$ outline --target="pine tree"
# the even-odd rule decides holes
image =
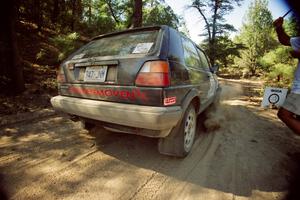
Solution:
[[[230,13],[234,9],[233,5],[235,4],[239,5],[244,0],[194,0],[189,8],[194,8],[198,11],[205,23],[205,27],[208,32],[204,34],[200,34],[207,37],[207,48],[206,50],[212,64],[214,65],[216,58],[217,45],[217,41],[218,37],[224,34],[232,31],[236,31],[234,27],[230,24],[223,22],[225,21],[224,16]]]
[[[238,36],[238,40],[244,44],[247,49],[241,51],[241,64],[248,69],[252,76],[256,74],[257,69],[259,66],[259,58],[263,57],[276,43],[272,35],[273,29],[272,22],[273,22],[271,13],[268,9],[268,0],[256,0],[252,3],[251,3],[246,16],[246,20],[243,24],[240,35]]]

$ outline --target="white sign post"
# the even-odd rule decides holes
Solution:
[[[285,101],[288,90],[289,89],[281,88],[266,87],[264,93],[263,100],[261,104],[262,107],[268,107],[270,105],[274,105],[278,107],[282,105],[284,102]]]

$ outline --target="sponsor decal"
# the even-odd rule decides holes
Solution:
[[[132,53],[133,54],[141,54],[148,53],[151,48],[153,44],[154,43],[138,43]]]
[[[164,105],[171,105],[176,103],[176,97],[166,97],[168,98],[164,98]]]
[[[145,94],[146,93],[141,92],[140,89],[134,89],[130,91],[128,90],[122,90],[104,89],[99,89],[87,88],[83,88],[71,86],[70,88],[69,86],[69,92],[75,94],[87,95],[91,95],[107,97],[117,97],[121,99],[125,99],[132,100],[141,99],[146,100],[147,98]]]

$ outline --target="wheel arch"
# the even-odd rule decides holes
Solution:
[[[187,95],[185,97],[182,103],[182,110],[185,111],[191,103],[194,104],[195,108],[197,114],[199,114],[200,110],[200,104],[201,106],[200,101],[201,103],[200,98],[198,94],[198,91],[195,89],[191,89]]]
[[[185,97],[182,102],[182,109],[183,111],[180,120],[177,125],[173,128],[171,132],[168,136],[164,138],[160,138],[158,144],[158,149],[161,154],[170,155],[178,157],[185,157],[189,152],[190,151],[187,152],[184,148],[184,136],[183,129],[184,129],[183,125],[183,121],[186,115],[186,113],[190,105],[192,104],[196,112],[196,116],[199,112],[200,108],[200,99],[198,91],[195,89],[193,89],[189,91]]]

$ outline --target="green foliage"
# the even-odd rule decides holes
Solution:
[[[174,12],[171,8],[170,6],[163,5],[156,1],[157,2],[148,5],[144,10],[144,23],[142,23],[146,26],[155,25],[167,25],[176,29],[178,29],[178,27],[180,19]]]
[[[205,35],[209,37],[209,40],[213,40],[215,36],[220,35],[222,35],[236,30],[231,24],[225,23],[225,21],[224,16],[230,13],[234,8],[234,4],[240,5],[240,3],[244,0],[209,0],[205,1],[201,0],[194,0],[191,5],[190,7],[193,8],[197,9],[202,17],[205,21],[206,25],[207,33],[201,35]]]
[[[282,76],[283,78],[287,80],[291,80],[293,76],[294,71],[294,67],[293,66],[281,63],[277,63],[279,64],[275,64],[272,68],[270,74],[269,72],[269,77],[271,78],[275,78],[275,77],[277,78],[278,76]]]
[[[44,58],[46,54],[46,51],[43,49],[41,49],[36,55],[36,60],[40,60]]]
[[[45,27],[53,28],[64,34],[76,32],[86,36],[91,37],[101,34],[129,28],[132,24],[134,8],[134,0],[56,0],[34,1],[20,1],[19,14],[20,18],[26,20],[33,22],[40,28]],[[162,0],[143,0],[143,25],[168,25],[176,29],[181,25],[183,20],[176,15],[170,6],[169,6]]]
[[[119,13],[117,12],[121,4],[116,1],[92,0],[84,0],[84,5],[82,21],[81,21],[79,26],[80,28],[80,32],[84,35],[91,37],[102,34],[115,31],[115,30],[124,28],[119,26]]]
[[[268,0],[255,0],[250,6],[248,11],[246,20],[243,25],[241,29],[241,33],[236,40],[240,42],[245,45],[246,49],[241,51],[241,59],[238,60],[238,64],[246,68],[250,71],[252,76],[256,75],[257,68],[260,68],[259,58],[276,46],[276,42],[274,38],[272,23],[273,22],[271,13],[268,9]]]
[[[68,55],[82,44],[79,39],[80,37],[80,35],[78,33],[74,32],[66,35],[59,35],[53,38],[51,38],[51,40],[54,44],[56,46],[60,49],[60,52],[57,59],[59,60],[57,61],[61,61],[67,57]]]
[[[56,90],[57,88],[57,83],[56,79],[50,78],[45,79],[47,80],[43,80],[43,82],[41,84],[44,89],[49,90]]]
[[[288,35],[292,36],[296,37],[294,36],[299,36],[300,31],[299,20],[298,22],[296,17],[297,16],[292,15],[288,20],[285,20],[284,27],[285,30]],[[298,23],[298,26],[297,24]]]
[[[240,57],[240,50],[245,48],[243,44],[233,42],[229,37],[228,35],[223,35],[225,36],[220,36],[216,38],[216,40],[215,45],[213,49],[209,47],[207,42],[202,45],[203,47],[206,51],[207,52],[211,54],[214,53],[216,62],[218,64],[222,67],[224,67],[226,68],[234,63],[234,57]],[[215,52],[210,52],[210,51],[214,51]]]
[[[295,67],[297,63],[297,60],[291,58],[290,53],[291,48],[283,46],[279,46],[279,47],[272,51],[271,51],[261,58],[259,62],[266,73],[265,74],[266,79],[268,84],[273,86],[282,87],[290,87],[291,83],[293,79]]]
[[[293,79],[293,75],[294,73],[295,67],[291,65],[280,63],[273,65],[270,71],[267,75],[266,77],[267,79],[267,84],[272,86],[281,87],[290,87]]]
[[[37,28],[37,33],[41,34],[44,30],[51,31],[48,48],[41,47],[37,51],[34,59],[40,63],[49,58],[49,49],[55,49],[55,54],[58,54],[57,61],[61,61],[82,44],[80,37],[91,38],[100,35],[129,28],[132,24],[135,0],[47,0],[43,1],[39,0],[21,1],[19,9],[19,19]],[[171,7],[166,4],[163,0],[143,0],[143,26],[156,25],[168,25],[177,29],[185,25],[184,21],[175,14]]]
[[[288,47],[283,46],[279,46],[278,48],[267,53],[262,57],[259,59],[259,63],[265,71],[269,72],[271,70],[272,66],[276,65],[278,63],[286,64],[291,65],[294,63],[290,56],[290,53],[289,53],[291,49]]]
[[[295,67],[297,64],[297,60],[291,57],[290,52],[291,48],[279,44],[275,31],[273,31],[271,14],[267,9],[267,0],[256,0],[251,5],[247,14],[247,18],[243,25],[241,32],[234,40],[235,42],[239,42],[243,44],[248,48],[240,50],[241,58],[235,57],[233,66],[238,66],[239,70],[241,70],[244,77],[251,75],[263,75],[266,81],[266,85],[278,87],[290,87],[293,79]],[[297,31],[297,24],[294,17],[284,21],[284,28],[289,35],[296,35]]]
[[[197,10],[201,16],[205,23],[205,28],[207,32],[200,35],[207,37],[205,46],[209,58],[212,64],[215,64],[215,62],[218,57],[217,53],[218,49],[217,47],[218,45],[218,37],[221,37],[231,32],[236,30],[231,24],[225,23],[224,16],[230,13],[234,8],[233,4],[239,4],[244,0],[205,0],[207,1],[199,0],[193,0],[191,5],[189,7]]]

